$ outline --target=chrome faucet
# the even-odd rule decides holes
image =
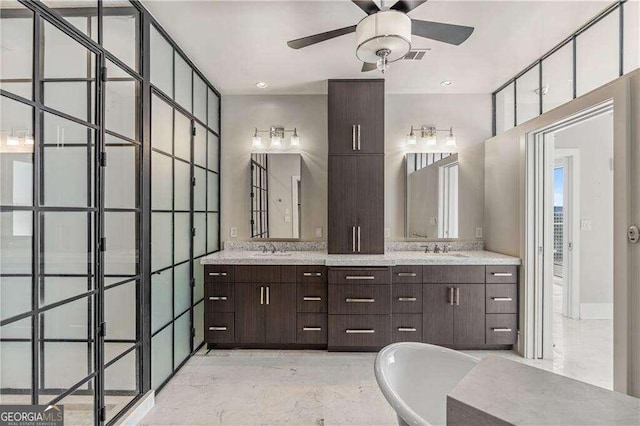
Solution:
[[[430,253],[430,246],[428,245],[423,245],[425,246],[420,246],[425,249],[424,252],[425,253]]]
[[[442,252],[445,253],[449,253],[449,245],[445,243],[443,246]]]
[[[270,242],[266,244],[268,245],[267,246],[271,245],[271,253],[274,254],[277,252],[277,249],[274,243]]]
[[[441,250],[439,246],[436,244],[433,250],[434,253],[440,253]]]
[[[265,245],[261,245],[257,247],[262,250],[262,253],[267,253],[267,246]]]

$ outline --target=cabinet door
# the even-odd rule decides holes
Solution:
[[[423,340],[425,343],[438,344],[454,344],[454,307],[451,303],[451,289],[455,286],[444,284],[430,284],[423,287]]]
[[[359,228],[357,245],[359,254],[384,254],[384,156],[357,156],[357,192],[356,196],[357,212],[357,224]]]
[[[384,80],[372,80],[368,81],[356,80],[329,81],[328,112],[329,154],[366,153],[384,153]]]
[[[237,343],[261,343],[265,342],[265,291],[265,284],[245,283],[235,283],[235,335]]]
[[[296,284],[290,284],[278,283],[267,285],[266,289],[265,310],[265,323],[266,329],[265,334],[267,343],[295,343],[296,339]]]
[[[329,186],[328,201],[328,253],[333,254],[345,254],[354,253],[355,242],[356,210],[356,178],[357,174],[356,165],[357,156],[329,156],[328,180]]]
[[[458,293],[454,310],[454,344],[459,345],[476,345],[485,343],[485,286],[482,284],[456,284],[455,286]]]

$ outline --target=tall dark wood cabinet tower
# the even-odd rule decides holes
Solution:
[[[384,79],[364,79],[362,80],[329,80],[328,97],[328,125],[329,147],[328,187],[328,253],[333,254],[384,254]]]

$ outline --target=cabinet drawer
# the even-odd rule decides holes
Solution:
[[[393,342],[401,342],[403,341],[422,342],[422,323],[423,319],[421,314],[394,314],[392,317],[392,338]]]
[[[422,284],[394,284],[392,287],[392,313],[422,313]]]
[[[517,338],[517,314],[486,314],[486,344],[498,344],[511,345],[516,344]]]
[[[296,342],[299,344],[326,344],[328,336],[327,325],[327,314],[307,313],[299,313],[297,316],[297,335]]]
[[[327,313],[327,284],[321,283],[313,283],[309,284],[297,283],[297,312],[306,313]]]
[[[405,283],[409,284],[416,283],[422,283],[422,266],[398,266],[392,268],[392,283]]]
[[[329,315],[329,346],[377,347],[384,346],[390,343],[391,339],[391,320],[389,315]]]
[[[486,312],[493,314],[514,314],[518,312],[517,309],[518,304],[517,297],[517,284],[486,284]]]
[[[237,265],[235,268],[235,282],[254,283],[276,283],[280,282],[285,283],[291,283],[295,282],[295,267],[286,265]]]
[[[321,265],[312,265],[310,266],[296,266],[295,270],[297,283],[327,283],[326,267]]]
[[[234,343],[234,313],[205,313],[205,341],[208,343]]]
[[[391,280],[389,268],[370,269],[366,268],[331,268],[329,271],[329,283],[332,284],[383,284],[390,284]]]
[[[504,266],[500,265],[496,266],[486,266],[486,283],[517,283],[517,266]]]
[[[228,283],[234,281],[234,265],[205,265],[204,271],[205,275],[205,282],[218,283]]]
[[[446,283],[450,284],[463,283],[471,284],[472,283],[485,283],[485,266],[463,266],[423,266],[423,283]]]
[[[389,314],[391,310],[390,295],[391,297],[391,287],[388,285],[384,286],[380,285],[329,285],[329,313],[334,314]]]
[[[219,284],[209,283],[205,283],[205,312],[234,312],[234,284],[230,283]]]

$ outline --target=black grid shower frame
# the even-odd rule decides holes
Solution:
[[[582,34],[615,11],[619,11],[619,22],[618,41],[619,45],[618,68],[618,76],[624,75],[624,5],[628,0],[618,0],[610,5],[550,50],[528,66],[497,89],[492,94],[492,135],[496,137],[497,133],[496,117],[497,111],[497,95],[513,83],[513,96],[514,102],[513,111],[514,117],[513,128],[519,124],[517,118],[517,80],[529,71],[539,66],[538,96],[539,108],[539,115],[543,114],[543,94],[541,89],[543,85],[543,61],[562,48],[570,44],[572,47],[572,99],[577,99],[577,39]]]
[[[32,403],[38,403],[40,395],[59,393],[50,403],[56,403],[72,393],[83,393],[78,388],[95,381],[95,393],[90,389],[86,392],[94,395],[94,423],[99,424],[105,413],[97,408],[104,407],[104,369],[140,347],[140,312],[137,313],[136,333],[138,337],[134,340],[124,339],[103,339],[96,327],[104,321],[104,290],[135,281],[137,288],[137,298],[140,299],[140,264],[136,266],[136,275],[126,277],[105,287],[103,281],[104,253],[100,251],[100,239],[104,234],[104,169],[101,165],[99,152],[105,152],[104,135],[104,111],[105,85],[99,77],[107,59],[124,70],[132,78],[120,79],[109,79],[109,81],[122,80],[140,81],[141,77],[119,60],[62,19],[60,13],[34,2],[20,1],[27,9],[3,10],[3,17],[12,17],[24,13],[33,18],[33,85],[33,101],[1,90],[1,95],[34,107],[34,133],[36,140],[33,158],[34,170],[34,206],[18,208],[11,206],[1,206],[2,211],[29,210],[33,214],[32,260],[32,311],[2,321],[2,326],[27,317],[32,318]],[[43,117],[45,112],[87,126],[88,135],[95,134],[86,144],[79,145],[87,149],[88,160],[92,166],[87,168],[88,199],[93,207],[83,208],[49,207],[43,205],[43,192],[42,153],[47,144],[43,144]],[[41,307],[44,262],[39,250],[43,243],[42,216],[43,212],[82,212],[88,215],[88,248],[87,275],[63,274],[47,274],[47,276],[71,277],[76,276],[88,278],[88,292]],[[88,50],[88,56],[95,54],[94,70],[89,69],[91,61],[87,61],[89,74],[87,79],[63,78],[43,79],[42,28],[46,21]],[[93,354],[87,361],[89,375],[68,389],[44,389],[43,384],[43,375],[44,344],[48,342],[86,342],[89,348],[94,347]],[[44,329],[41,314],[56,308],[85,298],[89,304],[88,324],[89,335],[87,339],[43,339]],[[94,112],[95,124],[43,105],[42,84],[49,81],[62,82],[87,82],[88,90],[87,111],[91,122],[91,112]],[[103,344],[108,343],[129,343],[133,345],[105,364]],[[96,9],[98,20],[98,42],[102,44],[102,3]],[[139,206],[135,209],[107,209],[107,211],[133,211],[137,214],[139,228]],[[90,89],[93,84],[96,95],[92,106]],[[140,394],[140,372],[137,368],[138,398]],[[105,132],[124,140],[128,139],[113,132]],[[137,128],[141,128],[139,111],[136,118]],[[85,16],[86,11],[74,9],[76,13]],[[139,158],[138,154],[136,171],[139,171]],[[138,235],[135,242],[138,247],[140,239]],[[131,8],[125,8],[127,13],[131,13]],[[136,188],[137,196],[141,189]],[[129,139],[132,143],[140,143]]]
[[[269,223],[268,200],[268,154],[256,153],[252,155],[250,167],[251,174],[250,209],[251,233],[251,238],[269,238]],[[257,213],[258,224],[255,219]]]

